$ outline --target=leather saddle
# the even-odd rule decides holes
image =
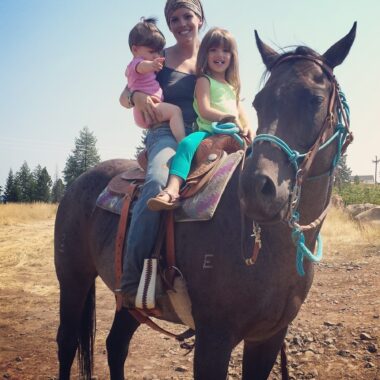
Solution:
[[[202,141],[193,160],[190,172],[185,185],[181,191],[181,198],[188,198],[196,194],[200,189],[204,187],[212,176],[215,169],[225,153],[229,154],[241,149],[240,145],[232,136],[226,135],[214,135]],[[119,174],[113,178],[108,185],[108,189],[113,193],[123,196],[127,193],[130,182],[142,183],[145,179],[145,173],[147,166],[147,161],[146,152],[144,149],[138,156],[137,161],[133,162],[128,170]]]

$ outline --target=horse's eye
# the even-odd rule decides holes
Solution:
[[[316,108],[318,108],[322,105],[324,101],[324,97],[322,96],[315,95],[310,98],[310,105]]]

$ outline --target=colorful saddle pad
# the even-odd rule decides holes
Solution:
[[[175,222],[202,221],[206,221],[212,218],[221,198],[224,190],[233,173],[240,162],[244,153],[240,150],[224,157],[215,170],[213,175],[206,186],[205,186],[191,198],[186,199],[181,202],[181,206],[175,211]],[[96,205],[103,209],[120,215],[123,204],[123,196],[115,193],[107,186],[97,198]]]

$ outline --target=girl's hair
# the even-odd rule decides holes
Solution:
[[[156,25],[158,19],[152,18],[146,18],[142,17],[140,22],[134,26],[129,35],[129,46],[131,50],[133,45],[140,46],[144,46],[148,47],[157,51],[161,51],[164,47],[166,42],[165,38],[161,32]]]
[[[240,83],[237,45],[231,33],[224,29],[218,28],[211,28],[203,38],[197,55],[196,72],[197,77],[200,77],[204,75],[210,75],[208,64],[208,53],[211,48],[222,47],[231,53],[231,60],[225,74],[226,80],[234,89],[236,93],[237,102],[239,101],[240,91]]]

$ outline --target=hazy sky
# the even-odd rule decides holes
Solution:
[[[47,168],[52,177],[63,170],[67,158],[82,127],[87,125],[99,140],[97,144],[102,160],[124,157],[131,158],[140,140],[141,130],[133,124],[132,113],[119,105],[118,98],[126,82],[124,72],[131,55],[128,46],[128,32],[141,16],[155,16],[159,18],[159,26],[167,38],[168,46],[174,42],[167,28],[163,13],[165,0],[145,0],[141,1],[117,0],[0,0],[0,185],[4,185],[10,167],[15,173],[26,160],[32,170],[39,164]],[[239,49],[243,97],[247,98],[244,105],[255,128],[256,116],[251,103],[260,86],[260,81],[264,68],[254,42],[254,29],[258,30],[260,37],[274,48],[300,44],[305,44],[322,53],[350,30],[354,21],[358,21],[357,38],[346,61],[334,70],[351,108],[351,126],[356,138],[348,150],[348,163],[354,174],[374,174],[374,159],[376,155],[380,158],[379,85],[380,50],[378,46],[380,4],[379,0],[338,0],[334,1],[280,0],[265,1],[247,0],[203,0],[208,27],[219,26],[229,29],[237,39]]]

